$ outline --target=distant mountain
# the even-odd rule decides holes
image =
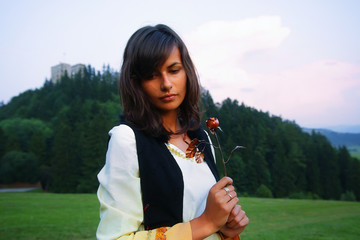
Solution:
[[[327,129],[328,129],[335,132],[342,133],[360,133],[360,125],[336,125],[334,126],[329,126],[324,128]]]
[[[347,147],[351,146],[360,145],[360,133],[345,133],[337,132],[327,129],[317,129],[303,128],[303,131],[306,132],[310,133],[313,131],[320,133],[326,137],[330,141],[332,145],[337,146],[347,146]]]

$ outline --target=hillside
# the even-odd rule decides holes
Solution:
[[[350,146],[359,145],[360,147],[360,133],[345,133],[337,132],[326,129],[315,129],[303,128],[304,131],[310,133],[313,131],[320,133],[328,138],[332,145],[339,147],[340,146]]]
[[[334,126],[328,126],[323,128],[326,129],[336,132],[343,133],[360,133],[360,125],[332,125]]]
[[[323,135],[330,141],[333,146],[337,147],[346,146],[352,156],[357,158],[360,159],[360,133],[347,133],[337,132],[326,129],[315,129],[303,128],[304,132],[310,133],[313,131],[317,132]]]
[[[121,112],[116,82],[117,74],[108,67],[99,72],[89,66],[83,74],[78,74],[71,78],[64,76],[58,84],[47,82],[39,89],[27,91],[15,97],[7,104],[0,107],[0,185],[16,182],[32,182],[41,181],[43,189],[53,192],[95,192],[98,185],[96,176],[104,163],[108,137],[107,132],[118,123],[118,117]],[[208,117],[218,117],[223,132],[219,133],[219,138],[226,157],[237,144],[247,147],[234,153],[228,165],[228,172],[241,194],[253,196],[271,196],[278,197],[298,196],[310,198],[340,199],[342,195],[349,192],[360,201],[360,161],[351,157],[347,148],[336,148],[319,132],[306,133],[294,122],[284,120],[267,112],[263,112],[229,99],[224,100],[220,105],[215,104],[209,92],[202,90],[203,125]],[[217,153],[220,174],[223,175],[220,157]]]

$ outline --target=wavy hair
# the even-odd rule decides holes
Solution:
[[[179,118],[181,126],[179,133],[198,128],[200,124],[200,113],[198,103],[200,99],[200,85],[196,71],[187,49],[184,43],[181,39],[172,29],[165,25],[160,24],[155,26],[145,26],[136,31],[130,38],[126,46],[124,53],[119,82],[119,92],[122,103],[124,116],[127,122],[155,137],[166,137],[167,140],[172,133],[164,128],[160,112],[150,102],[147,96],[141,86],[141,82],[149,76],[164,63],[169,56],[174,46],[178,47],[181,57],[182,64],[185,70],[187,79],[186,84],[187,91],[184,100],[179,108]]]

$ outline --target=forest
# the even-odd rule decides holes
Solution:
[[[71,77],[65,76],[55,84],[47,80],[41,88],[26,91],[15,97],[8,103],[0,105],[0,184],[9,184],[17,182],[35,183],[40,182],[44,191],[59,193],[95,193],[98,187],[97,174],[104,165],[108,139],[108,131],[114,126],[119,124],[119,116],[121,109],[117,83],[118,73],[106,65],[100,72],[89,66],[83,72]],[[221,145],[226,156],[237,144],[247,147],[234,152],[227,166],[228,175],[234,180],[234,184],[241,196],[250,196],[284,198],[324,199],[360,201],[360,161],[350,155],[346,146],[333,147],[326,137],[317,132],[306,133],[296,123],[268,113],[257,110],[235,100],[227,99],[220,103],[214,103],[209,91],[203,89],[200,106],[203,112],[202,121],[205,129],[205,120],[210,117],[218,117],[223,132],[218,133]],[[218,151],[217,152],[217,162],[220,173],[224,172]]]

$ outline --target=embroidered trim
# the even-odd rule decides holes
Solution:
[[[171,152],[175,155],[182,158],[186,160],[188,160],[192,162],[195,162],[195,158],[194,157],[190,158],[187,158],[184,152],[179,151],[176,149],[172,148],[170,144],[165,144],[169,150]]]
[[[156,231],[155,240],[166,240],[165,232],[169,229],[166,227],[159,227],[161,228],[157,228]]]

